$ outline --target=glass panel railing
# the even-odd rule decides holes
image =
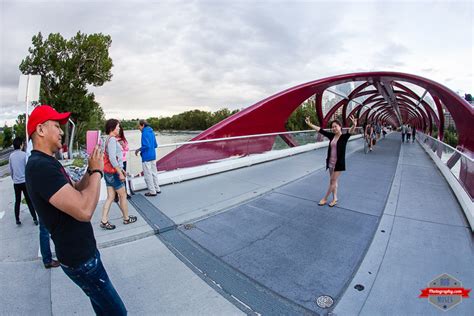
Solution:
[[[472,188],[472,181],[468,181],[468,177],[471,177],[474,172],[474,159],[473,159],[462,152],[441,141],[423,133],[416,133],[417,137],[420,143],[427,148],[432,151],[449,170],[458,181],[473,201],[473,196],[474,188]]]
[[[168,171],[177,169],[197,166],[214,163],[226,160],[238,159],[246,156],[260,154],[273,151],[277,151],[316,143],[324,140],[321,134],[317,133],[313,130],[303,131],[263,134],[224,138],[194,141],[179,143],[161,145],[156,149],[157,157],[157,161],[164,157],[158,164],[158,169]],[[135,156],[134,150],[130,150],[127,156],[128,171],[130,175],[135,176],[141,174],[142,169],[140,156]],[[344,128],[342,132],[347,132],[348,128]],[[362,131],[358,128],[357,133]]]

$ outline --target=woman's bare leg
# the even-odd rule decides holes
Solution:
[[[125,187],[123,187],[116,191],[119,197],[119,205],[123,215],[123,219],[125,220],[129,218],[129,214],[127,198]]]
[[[337,195],[338,179],[341,173],[341,171],[334,171],[331,176],[331,182],[333,197],[333,201],[337,201]]]
[[[332,175],[334,172],[330,167],[329,172],[330,176],[330,180],[328,188],[326,193],[324,197],[320,202],[321,203],[325,203],[327,200],[332,191],[331,182]]]
[[[102,212],[102,223],[107,223],[109,218],[109,213],[111,205],[112,204],[115,197],[115,191],[113,187],[111,187],[107,186],[107,198],[104,204]]]

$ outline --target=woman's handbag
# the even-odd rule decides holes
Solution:
[[[108,138],[106,141],[104,149],[104,173],[106,173],[113,174],[117,172],[116,168],[113,167],[110,161],[109,156],[107,150],[108,142],[109,142],[111,137],[108,137]]]

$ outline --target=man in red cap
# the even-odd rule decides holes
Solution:
[[[39,217],[50,233],[55,246],[57,257],[65,274],[82,289],[90,299],[94,310],[96,314],[126,315],[127,311],[120,297],[113,286],[101,261],[90,221],[97,205],[100,191],[100,182],[103,175],[103,155],[97,145],[89,159],[87,172],[79,182],[75,183],[71,180],[62,166],[53,156],[62,146],[62,139],[63,133],[60,124],[65,124],[71,113],[59,113],[50,106],[44,105],[35,108],[29,118],[27,129],[29,135],[33,143],[33,150],[26,166],[26,180],[27,188]]]

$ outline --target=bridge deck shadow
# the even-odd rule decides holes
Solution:
[[[333,208],[317,206],[317,202],[325,194],[329,178],[323,167],[326,148],[276,161],[165,187],[159,199],[148,199],[151,203],[177,223],[192,223],[186,227],[179,225],[178,230],[211,255],[258,285],[306,310],[322,315],[328,311],[317,306],[315,300],[320,295],[330,295],[337,302],[345,292],[353,279],[373,239],[383,217],[395,214],[384,214],[398,164],[403,184],[395,197],[401,201],[394,210],[406,218],[409,212],[414,220],[427,220],[430,216],[422,204],[413,204],[413,197],[423,193],[422,201],[430,198],[430,190],[439,189],[432,200],[445,199],[439,206],[454,208],[455,215],[441,211],[439,207],[434,212],[434,220],[450,223],[458,228],[466,230],[456,199],[433,164],[417,144],[402,144],[410,150],[405,150],[403,164],[399,163],[400,141],[396,133],[379,142],[373,153],[363,154],[361,141],[350,142],[346,164],[348,170],[342,174],[339,184],[339,204]],[[380,303],[369,298],[364,310],[372,312],[382,309],[387,300],[379,297]],[[197,269],[207,274],[205,261],[201,260]],[[427,180],[433,185],[417,188],[416,184]],[[391,278],[385,274],[381,274],[380,279],[386,282]],[[397,259],[389,256],[391,264],[396,264]],[[408,242],[410,236],[398,236]],[[378,288],[385,283],[374,283]],[[405,224],[409,226],[418,225],[410,222]],[[240,293],[228,293],[238,297]]]
[[[277,189],[261,197],[235,207],[223,213],[195,223],[195,229],[183,230],[192,239],[227,263],[266,287],[306,308],[319,313],[325,312],[316,305],[316,298],[321,295],[328,295],[337,300],[354,273],[371,241],[384,207],[395,171],[400,143],[394,139],[387,139],[379,144],[377,151],[366,155],[360,150],[349,156],[346,163],[349,171],[342,174],[339,188],[340,198],[338,206],[333,208],[317,206],[317,202],[325,193],[328,183],[328,173],[323,169]]]

